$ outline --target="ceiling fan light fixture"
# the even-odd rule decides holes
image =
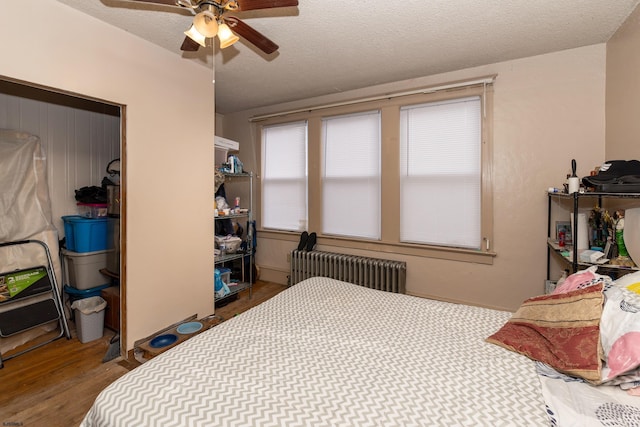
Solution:
[[[202,35],[207,38],[215,37],[218,31],[218,23],[215,16],[212,12],[208,11],[202,11],[195,16],[193,22],[193,27]]]
[[[206,47],[206,37],[200,33],[198,31],[193,24],[190,29],[184,32],[184,34],[194,41],[198,43],[201,47]]]
[[[230,10],[234,11],[240,8],[239,7],[237,0],[231,0],[227,2],[224,7],[226,10]]]
[[[223,49],[232,45],[239,40],[239,37],[233,33],[227,24],[223,23],[218,26],[218,32],[217,34],[220,41],[220,48]]]

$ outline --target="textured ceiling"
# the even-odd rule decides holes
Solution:
[[[268,56],[243,40],[226,49],[201,48],[198,53],[182,53],[179,48],[192,18],[191,12],[174,7],[121,0],[57,0],[67,5],[157,44],[189,60],[197,61],[208,68],[215,59],[216,110],[223,114],[283,102],[301,99],[540,54],[606,42],[638,4],[640,0],[394,0],[299,0],[299,6],[286,8],[237,13],[238,17],[278,44],[281,49]]]

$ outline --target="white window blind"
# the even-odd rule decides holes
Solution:
[[[307,121],[279,125],[265,126],[262,131],[262,227],[267,228],[292,231],[306,230],[307,224]]]
[[[410,106],[401,108],[400,174],[400,241],[405,242],[478,249],[481,245],[481,179],[482,175],[481,154],[482,135],[481,126],[481,97],[470,97],[461,99]]]
[[[379,111],[323,118],[322,125],[323,172],[322,177],[322,233],[327,234],[374,239],[380,239],[380,185],[381,167],[380,154],[381,127]]]

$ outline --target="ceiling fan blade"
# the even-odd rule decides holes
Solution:
[[[179,6],[179,5],[176,0],[131,0],[137,2],[151,3],[167,5],[172,6]]]
[[[180,49],[183,51],[196,51],[199,49],[200,45],[189,37],[187,36],[186,36],[182,44]]]
[[[237,11],[247,11],[252,10],[273,8],[286,7],[298,6],[298,0],[237,0],[238,6]]]
[[[232,30],[236,34],[253,44],[265,53],[270,54],[276,51],[280,47],[265,36],[236,17],[229,17],[224,19],[227,24]]]

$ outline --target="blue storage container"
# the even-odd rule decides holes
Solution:
[[[70,302],[91,297],[100,296],[102,290],[110,286],[109,284],[103,285],[87,289],[81,290],[71,287],[67,285],[64,285],[64,291],[69,297]]]
[[[68,216],[63,216],[64,227],[67,249],[78,253],[100,251],[107,249],[107,218],[88,218],[77,215],[72,215]]]
[[[220,274],[221,278],[224,283],[229,284],[231,281],[231,268],[219,267],[215,269],[218,270]]]

